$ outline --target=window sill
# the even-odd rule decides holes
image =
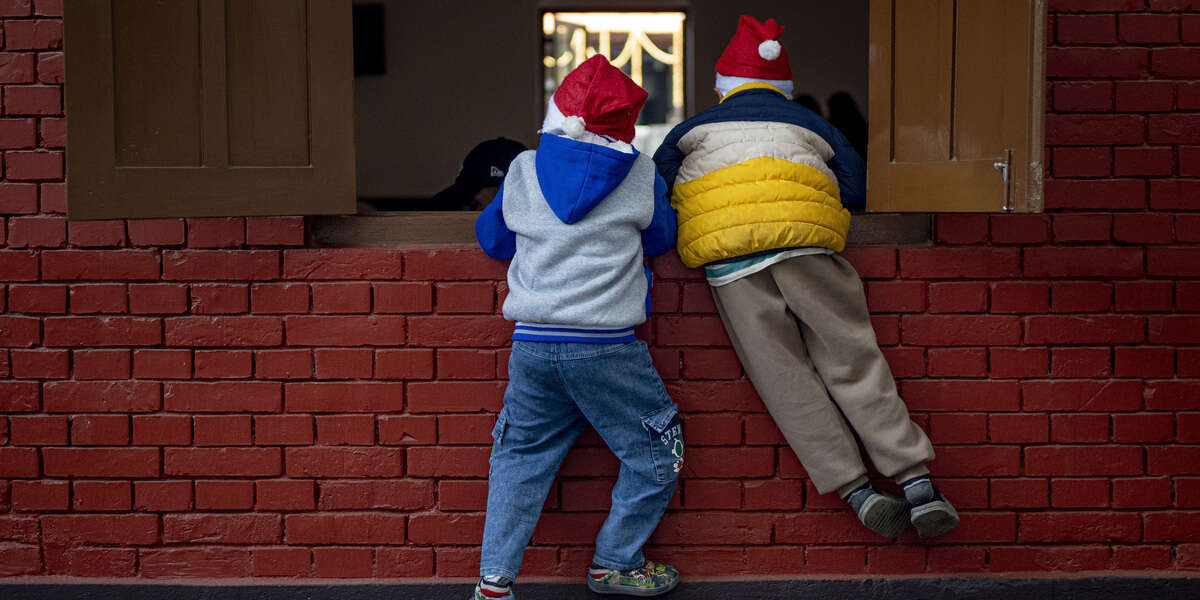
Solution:
[[[350,216],[316,216],[309,218],[313,244],[324,247],[340,247],[428,245],[475,245],[474,222],[479,212],[436,211]],[[855,246],[928,244],[931,239],[931,221],[928,214],[906,214],[871,213],[853,215],[848,245]]]

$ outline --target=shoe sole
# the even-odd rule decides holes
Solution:
[[[880,494],[876,494],[867,499],[859,510],[859,517],[865,526],[885,538],[896,538],[908,527],[910,517],[907,504],[904,500]]]
[[[655,590],[638,588],[616,589],[611,588],[603,589],[599,589],[593,586],[589,580],[588,584],[588,589],[597,594],[614,595],[625,595],[643,597],[650,597],[662,595],[671,592],[678,584],[680,580],[676,579],[669,586],[664,589]]]
[[[959,525],[960,519],[954,507],[947,502],[939,500],[922,505],[911,510],[911,521],[921,538],[931,538],[944,534]]]

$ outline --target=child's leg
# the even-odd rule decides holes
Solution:
[[[713,289],[713,295],[727,331],[750,379],[820,493],[835,491],[846,500],[864,525],[885,537],[896,537],[909,525],[909,514],[904,500],[877,491],[867,484],[866,469],[859,454],[857,442],[838,409],[830,398],[808,355],[799,326],[768,270]]]
[[[659,522],[673,494],[683,459],[683,437],[677,410],[666,391],[642,341],[616,346],[599,347],[584,353],[593,355],[561,362],[568,391],[588,420],[621,461],[619,477],[613,489],[611,510],[597,537],[594,563],[607,569],[628,570],[642,567],[646,562],[641,549]]]
[[[911,421],[906,406],[900,398],[888,364],[878,346],[868,311],[861,281],[851,265],[839,255],[814,255],[790,259],[772,266],[770,272],[791,310],[796,314],[809,356],[820,378],[862,442],[873,463],[881,474],[903,481],[928,472],[924,465],[934,457],[932,446],[924,432]]]
[[[831,400],[809,357],[795,317],[789,309],[769,271],[761,271],[724,286],[712,288],[715,302],[728,334],[748,376],[781,431],[820,493],[836,491],[843,497],[866,482],[867,470],[861,459],[857,442],[838,409]]]
[[[481,576],[499,576],[515,581],[523,556],[554,478],[564,458],[585,424],[583,417],[567,396],[550,360],[530,353],[547,344],[516,342],[509,363],[509,384],[505,393],[504,406],[493,432],[494,441],[489,478],[489,491],[481,558]]]
[[[774,265],[771,272],[798,320],[813,363],[830,393],[844,413],[880,472],[904,485],[906,499],[911,504],[910,519],[922,537],[932,537],[947,532],[958,524],[959,518],[954,508],[933,486],[925,463],[934,458],[930,440],[910,419],[906,407],[899,396],[890,370],[878,346],[870,321],[861,281],[851,265],[838,255],[801,257]]]

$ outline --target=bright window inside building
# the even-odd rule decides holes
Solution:
[[[587,59],[597,54],[603,55],[650,94],[635,127],[634,146],[643,153],[653,153],[672,127],[683,120],[685,109],[684,86],[684,12],[547,12],[542,14],[544,94],[547,100],[568,73]]]

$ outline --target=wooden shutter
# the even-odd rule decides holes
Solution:
[[[870,87],[867,207],[869,211],[932,212],[1036,212],[1042,209],[1043,115],[1046,0],[870,0]],[[1007,184],[997,163],[1009,164]]]
[[[67,162],[68,216],[73,219],[351,213],[355,211],[351,3],[339,0],[67,0],[65,7],[66,104],[69,140]]]

